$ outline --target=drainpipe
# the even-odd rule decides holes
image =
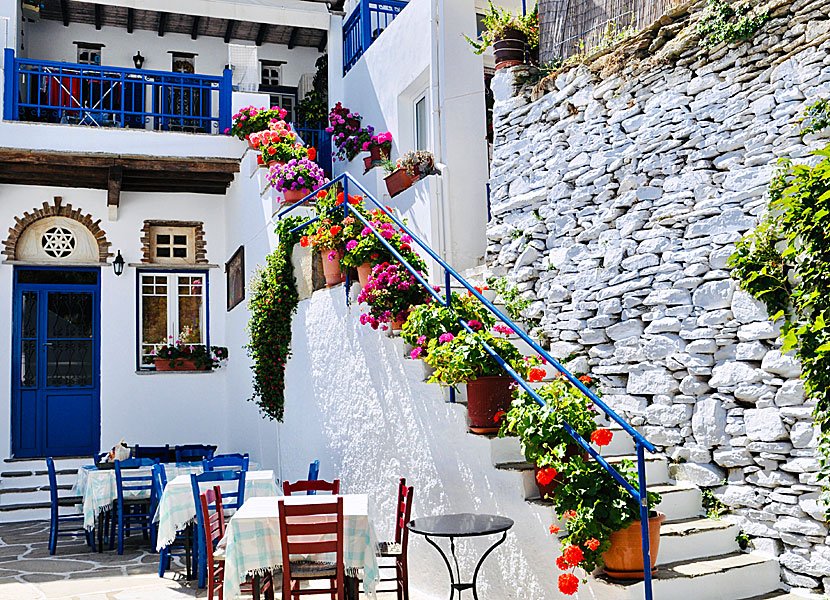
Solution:
[[[449,182],[449,168],[444,164],[444,153],[445,141],[441,115],[441,79],[442,75],[441,64],[442,52],[444,48],[441,19],[443,0],[433,0],[431,4],[431,30],[434,40],[431,46],[430,77],[430,90],[432,125],[435,162],[441,171],[441,184],[437,189],[437,199],[439,222],[439,253],[446,262],[452,264],[452,239],[449,215],[447,203],[450,197]]]

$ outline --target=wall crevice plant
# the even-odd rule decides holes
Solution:
[[[754,7],[748,2],[741,2],[733,5],[725,0],[710,0],[697,25],[697,31],[700,36],[700,44],[706,47],[712,48],[723,42],[730,43],[742,42],[751,38],[763,25],[770,18],[768,12],[756,13]]]

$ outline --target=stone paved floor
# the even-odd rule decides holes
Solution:
[[[59,542],[56,556],[48,555],[48,522],[29,522],[25,523],[0,524],[0,600],[181,600],[187,598],[206,598],[205,590],[197,590],[194,582],[185,581],[183,567],[174,566],[162,579],[158,577],[158,555],[148,552],[148,546],[136,539],[128,542],[123,555],[119,556],[114,550],[101,553],[92,553],[83,541],[64,538]],[[378,600],[392,600],[394,595],[380,594]],[[411,595],[412,600],[418,600],[417,596]]]

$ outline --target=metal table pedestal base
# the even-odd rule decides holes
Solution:
[[[452,557],[455,564],[455,576],[449,560],[446,554],[438,544],[428,535],[424,536],[427,542],[435,548],[441,556],[448,570],[450,578],[450,600],[453,600],[456,590],[459,592],[459,600],[463,591],[468,589],[472,590],[473,600],[478,600],[477,588],[476,586],[478,574],[483,563],[490,554],[500,545],[506,540],[507,532],[505,531],[499,540],[494,543],[481,557],[476,565],[471,583],[461,583],[460,571],[455,549],[454,537],[450,537],[450,548]],[[456,576],[458,580],[456,583]]]

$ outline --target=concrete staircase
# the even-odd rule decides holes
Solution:
[[[50,519],[50,498],[48,474],[45,459],[4,459],[0,473],[0,522],[12,522]],[[78,468],[92,463],[92,457],[55,458],[58,486],[61,496],[68,495],[75,482]]]

